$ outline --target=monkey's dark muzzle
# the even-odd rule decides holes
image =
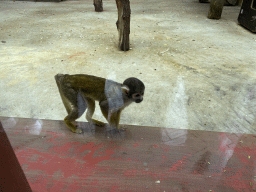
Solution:
[[[143,97],[142,99],[138,99],[134,101],[137,103],[139,103],[143,101]]]

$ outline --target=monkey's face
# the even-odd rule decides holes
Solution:
[[[133,98],[136,103],[139,103],[143,101],[143,99],[144,91],[143,93],[139,94],[141,93],[136,93],[132,95]]]
[[[145,84],[144,86],[143,82],[136,78],[132,77],[127,79],[126,79],[123,84],[124,85],[126,86],[126,91],[125,91],[127,96],[137,103],[138,103],[142,102],[145,88]]]

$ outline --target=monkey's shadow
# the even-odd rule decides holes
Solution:
[[[82,122],[76,122],[76,126],[82,130],[83,132],[81,133],[82,135],[93,136],[97,138],[106,139],[123,140],[127,140],[131,139],[131,131],[128,129],[123,125],[119,130],[115,129],[110,129],[107,123],[104,127],[101,127],[93,124]]]

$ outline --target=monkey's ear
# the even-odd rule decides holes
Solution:
[[[126,94],[127,96],[130,90],[128,87],[129,86],[123,85],[121,85],[122,92]]]

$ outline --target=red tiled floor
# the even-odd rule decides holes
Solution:
[[[103,129],[90,127],[87,123],[79,123],[84,129],[84,133],[79,135],[70,132],[62,121],[43,120],[0,117],[2,123],[18,159],[33,191],[109,191],[113,192],[118,191],[132,191],[204,192],[248,192],[256,190],[256,136],[239,134],[160,128],[133,126],[121,125],[127,129],[118,133],[105,133]]]

